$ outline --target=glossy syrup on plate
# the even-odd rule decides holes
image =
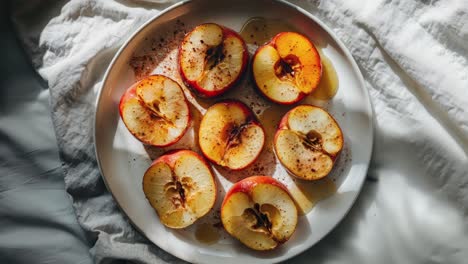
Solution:
[[[338,90],[339,84],[338,76],[334,66],[330,59],[326,56],[325,56],[320,48],[316,48],[319,52],[321,58],[322,68],[322,76],[319,84],[317,88],[310,96],[313,98],[321,100],[329,100],[333,98],[336,94]]]
[[[311,211],[316,204],[320,201],[325,199],[335,194],[337,190],[336,184],[330,178],[326,177],[320,180],[310,181],[306,181],[302,180],[294,179],[294,184],[289,185],[288,188],[295,201],[298,206],[299,214],[304,215]]]
[[[276,104],[272,104],[272,105],[261,113],[258,118],[264,129],[266,135],[265,146],[264,146],[267,151],[273,151],[272,146],[273,146],[272,141],[273,143],[274,136],[278,127],[279,123],[284,115],[291,107]]]
[[[259,17],[255,17],[248,20],[242,27],[240,34],[244,40],[248,44],[252,44],[260,46],[271,40],[272,37],[281,32],[290,31],[295,31],[293,27],[279,19],[270,19]]]
[[[212,224],[207,223],[203,223],[196,226],[195,235],[196,240],[204,244],[213,244],[217,242],[220,238],[221,236],[219,232]]]

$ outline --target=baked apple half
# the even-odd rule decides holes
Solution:
[[[265,139],[265,134],[263,128],[256,118],[253,112],[244,103],[234,100],[227,100],[215,104],[209,108],[203,117],[199,129],[199,144],[202,152],[208,159],[214,163],[232,170],[239,170],[244,168],[253,163],[262,151]]]
[[[270,250],[287,241],[295,231],[298,219],[298,214],[296,206],[285,186],[273,178],[268,176],[252,176],[240,181],[233,185],[226,195],[222,204],[221,211],[221,217],[222,223],[228,233],[250,248],[257,250]]]
[[[258,48],[253,58],[252,69],[255,82],[257,87],[262,94],[269,99],[274,102],[282,104],[292,104],[300,100],[306,95],[312,93],[317,87],[321,78],[322,68],[320,56],[313,43],[306,36],[293,32],[283,32],[278,34],[268,43]]]
[[[337,156],[343,148],[343,134],[338,124],[335,120],[328,112],[321,108],[310,105],[300,105],[287,112],[282,119],[280,123],[274,139],[274,149],[277,156],[282,165],[286,167],[293,175],[301,179],[308,180],[316,180],[324,177],[329,174],[332,169]]]
[[[120,101],[119,108],[121,117],[128,130],[139,140],[143,143],[159,147],[169,146],[177,142],[184,134],[189,126],[190,118],[189,106],[183,91],[177,82],[163,75],[152,75],[134,84],[125,92]]]
[[[209,166],[202,156],[190,150],[176,150],[163,155],[154,161],[145,173],[143,179],[143,190],[146,197],[159,216],[161,222],[166,226],[172,228],[183,228],[192,224],[198,219],[208,213],[214,205],[216,198],[216,187],[214,177]]]
[[[186,35],[181,44],[179,50],[179,69],[184,82],[201,96],[212,97],[222,94],[234,85],[240,79],[246,68],[248,60],[248,54],[246,46],[241,36],[231,29],[212,23],[206,23],[196,27]]]

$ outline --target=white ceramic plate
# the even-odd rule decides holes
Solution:
[[[98,163],[107,186],[122,210],[136,227],[154,243],[171,254],[187,261],[201,263],[270,263],[288,259],[311,247],[333,229],[350,209],[360,190],[365,179],[371,153],[373,137],[372,122],[372,111],[368,94],[357,66],[350,54],[329,28],[304,10],[286,2],[269,0],[241,0],[232,2],[204,1],[181,2],[159,14],[137,30],[118,51],[107,71],[97,103],[95,122],[95,144]],[[135,67],[144,66],[138,71],[163,73],[181,82],[174,64],[178,40],[184,35],[184,31],[204,22],[215,22],[238,31],[247,20],[253,17],[279,18],[309,37],[332,62],[338,75],[339,87],[337,95],[330,101],[307,100],[307,102],[325,107],[337,120],[345,134],[345,146],[336,166],[329,177],[337,187],[336,193],[330,197],[321,201],[306,215],[300,218],[296,232],[287,243],[270,252],[255,252],[246,248],[219,229],[220,240],[210,245],[199,242],[193,234],[200,223],[212,224],[219,220],[215,216],[226,191],[235,181],[243,177],[255,174],[271,175],[291,186],[291,178],[275,160],[274,155],[265,150],[256,165],[244,171],[233,173],[215,167],[219,188],[217,207],[213,212],[198,221],[196,225],[183,230],[171,230],[161,224],[158,217],[145,198],[142,188],[142,178],[152,159],[162,151],[144,146],[127,131],[119,116],[118,104],[123,93],[136,80]],[[262,114],[269,104],[253,90],[250,79],[246,77],[240,85],[223,97],[235,97],[251,105],[254,111]],[[217,100],[201,100],[194,97],[186,90],[195,111],[194,125],[174,148],[186,147],[198,150],[193,138],[197,121],[204,112],[205,108]],[[155,60],[143,56],[150,54]]]

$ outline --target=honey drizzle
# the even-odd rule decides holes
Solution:
[[[213,244],[217,242],[220,238],[220,234],[216,228],[211,224],[207,223],[202,223],[196,227],[195,234],[195,236],[196,240],[204,244]]]
[[[319,52],[321,58],[322,68],[322,76],[319,84],[317,88],[310,96],[310,97],[321,100],[329,100],[333,98],[336,94],[338,90],[339,84],[338,76],[334,66],[330,59],[325,55],[320,48],[316,48]]]
[[[304,215],[311,211],[318,202],[327,198],[335,194],[337,189],[335,182],[328,178],[313,181],[295,180],[293,184],[289,186],[289,190],[292,196],[296,202],[300,214]]]
[[[279,123],[281,119],[290,108],[291,107],[276,104],[272,104],[272,105],[261,113],[258,118],[264,129],[266,136],[265,143],[266,141],[265,148],[268,151],[272,151],[273,139],[278,127]]]
[[[247,44],[262,45],[271,40],[272,37],[281,32],[290,31],[296,31],[293,27],[279,19],[268,19],[260,17],[253,17],[246,22],[241,29],[240,34],[244,40]]]

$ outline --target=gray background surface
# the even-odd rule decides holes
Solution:
[[[64,188],[63,175],[58,155],[55,136],[50,116],[48,91],[46,85],[36,73],[22,48],[10,21],[7,3],[3,0],[0,4],[1,13],[0,18],[0,117],[0,263],[92,263],[88,252],[89,246],[77,221],[69,197]]]

